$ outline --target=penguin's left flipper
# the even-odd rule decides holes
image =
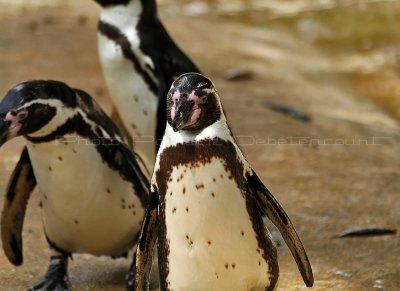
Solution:
[[[22,244],[22,231],[26,207],[31,194],[36,185],[36,181],[28,152],[25,146],[19,160],[11,176],[8,186],[2,214],[1,225],[1,236],[3,249],[10,262],[15,265],[21,265],[23,261]]]
[[[138,290],[149,290],[151,269],[153,254],[157,239],[159,218],[158,217],[158,203],[159,205],[158,193],[152,191],[150,195],[150,199],[148,207],[146,211],[136,252],[136,257],[128,276],[128,291]]]
[[[281,206],[259,178],[254,171],[251,172],[247,176],[248,185],[252,194],[253,194],[262,212],[271,220],[281,233],[295,260],[298,266],[300,272],[307,287],[312,287],[314,281],[312,269],[308,258],[306,252],[300,239],[289,218]]]

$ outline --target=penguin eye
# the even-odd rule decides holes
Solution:
[[[28,113],[26,112],[22,112],[18,114],[19,119],[20,121],[24,120],[28,117]]]
[[[207,96],[202,96],[204,97],[199,98],[198,103],[199,104],[205,104],[207,100]]]

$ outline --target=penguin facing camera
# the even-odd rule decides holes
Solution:
[[[132,269],[128,283],[132,290],[148,290],[148,277],[150,272],[152,254],[157,241],[161,290],[207,290],[211,291],[228,290],[245,291],[252,290],[276,290],[279,273],[276,248],[263,222],[263,216],[268,217],[280,231],[294,258],[305,283],[310,288],[313,284],[313,275],[310,263],[302,243],[286,213],[255,173],[237,145],[226,121],[220,99],[212,82],[205,76],[195,73],[189,73],[181,76],[173,83],[167,97],[167,127],[157,157],[151,182],[151,197],[146,213],[136,253],[136,268]]]

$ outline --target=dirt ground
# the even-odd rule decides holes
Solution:
[[[333,239],[335,235],[349,229],[372,226],[400,229],[400,124],[379,108],[365,99],[345,80],[332,73],[333,62],[318,51],[303,42],[274,30],[263,31],[239,24],[221,22],[213,17],[187,17],[169,13],[162,16],[169,30],[179,44],[214,81],[219,91],[232,128],[253,167],[284,207],[302,238],[314,270],[315,282],[314,290],[400,290],[400,235],[361,238]],[[97,58],[96,27],[98,7],[91,4],[71,7],[20,7],[0,5],[0,96],[17,83],[29,79],[57,79],[87,91],[98,100],[106,110],[110,111],[110,102]],[[36,190],[30,202],[24,228],[24,264],[20,267],[12,266],[0,250],[0,290],[24,290],[40,280],[47,268],[48,250],[42,230],[38,194]],[[75,290],[124,290],[124,277],[131,260],[98,258],[87,255],[76,255],[70,265],[70,278]],[[287,247],[279,247],[280,277],[280,290],[305,290],[303,282]],[[8,143],[0,151],[0,192],[4,190],[23,143],[22,138]],[[271,102],[288,104],[310,114],[312,121],[305,123],[273,111],[268,107]],[[245,81],[229,82],[223,77],[227,69],[243,68],[253,71],[254,79]]]

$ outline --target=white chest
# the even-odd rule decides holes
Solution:
[[[269,285],[268,266],[263,257],[263,252],[259,247],[249,214],[246,208],[245,198],[237,186],[235,181],[225,169],[222,159],[213,158],[209,164],[194,168],[184,166],[174,167],[167,187],[165,208],[166,226],[167,231],[166,238],[169,243],[169,272],[167,280],[170,289],[175,291],[184,290],[263,290]]]
[[[42,198],[44,227],[48,238],[59,247],[67,251],[89,253],[96,255],[119,255],[130,248],[139,230],[144,211],[139,200],[132,190],[131,184],[123,180],[117,172],[111,170],[103,161],[93,145],[87,140],[77,136],[69,136],[62,142],[56,141],[40,144],[32,144],[28,142],[28,149],[37,182]]]
[[[152,166],[154,163],[155,155],[154,138],[156,127],[156,115],[158,100],[157,96],[150,90],[149,86],[144,80],[142,76],[135,70],[133,62],[126,57],[123,53],[120,45],[99,33],[98,35],[99,49],[99,54],[106,82],[109,89],[112,100],[118,111],[126,128],[133,138],[135,143],[135,150],[145,158],[147,165]],[[133,46],[132,51],[146,73],[152,76],[152,72],[149,68],[152,64],[151,60],[140,51]],[[139,40],[131,40],[133,44],[138,43]],[[133,31],[131,38],[135,38]],[[155,80],[154,75],[151,79]]]

